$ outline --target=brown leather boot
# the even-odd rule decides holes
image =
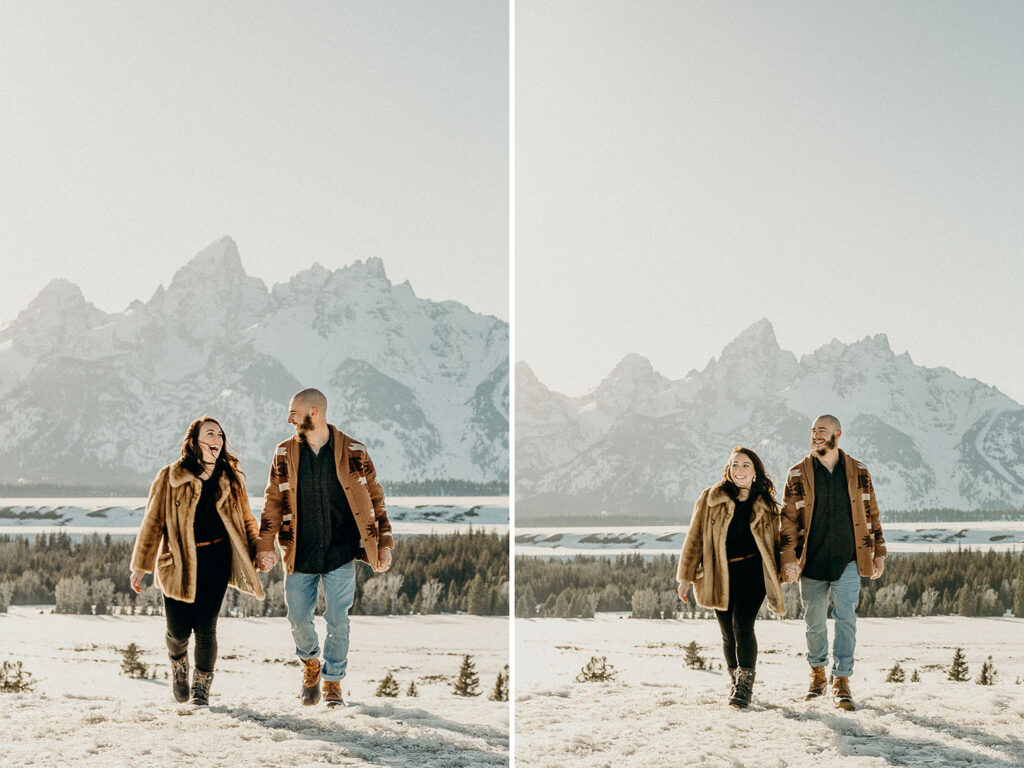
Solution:
[[[303,679],[300,697],[303,705],[316,705],[320,700],[321,665],[319,658],[314,658],[303,661]]]
[[[756,673],[754,668],[749,668],[739,667],[735,674],[735,684],[733,693],[728,701],[729,705],[739,709],[743,709],[749,706],[752,694],[752,689],[754,682]]]
[[[804,700],[810,700],[820,697],[825,693],[827,686],[827,680],[824,666],[815,666],[811,668],[809,689]]]
[[[191,704],[198,706],[207,706],[209,703],[209,693],[213,675],[213,671],[206,673],[194,668],[193,673],[193,681],[191,691]]]
[[[340,681],[324,681],[324,698],[328,707],[332,708],[345,705],[342,697]]]
[[[189,666],[187,654],[179,660],[170,659],[172,671],[172,692],[176,701],[180,703],[188,702],[190,697],[189,676]]]
[[[848,677],[834,677],[832,683],[832,690],[835,706],[843,710],[852,711],[856,709],[852,697]]]

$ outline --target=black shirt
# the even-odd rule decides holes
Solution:
[[[745,500],[735,502],[735,509],[727,531],[726,542],[727,557],[731,559],[758,553],[757,545],[750,527],[750,522],[753,511],[753,499],[749,497]]]
[[[327,573],[351,561],[359,552],[360,534],[343,488],[338,478],[334,455],[332,434],[328,441],[315,454],[304,440],[300,449],[297,496],[298,518],[295,571],[303,573]]]
[[[219,482],[221,473],[218,469],[209,479],[202,481],[202,489],[196,509],[193,526],[196,543],[208,542],[228,536],[223,522],[216,508],[217,495],[219,491]]]
[[[834,581],[838,579],[846,567],[856,557],[856,547],[850,500],[843,457],[841,456],[831,472],[814,456],[814,505],[806,543],[806,559],[803,574],[809,578],[826,581]]]

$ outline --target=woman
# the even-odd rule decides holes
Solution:
[[[779,541],[779,510],[773,483],[758,456],[748,448],[738,446],[733,451],[719,483],[703,491],[695,506],[677,570],[678,594],[683,602],[688,602],[687,593],[692,583],[697,604],[714,609],[722,632],[724,654],[732,682],[729,704],[742,709],[749,705],[754,681],[757,650],[754,622],[766,595],[772,612],[784,614],[783,598],[776,557]]]
[[[173,673],[172,691],[177,702],[189,700],[187,653],[190,635],[195,634],[195,669],[191,690],[192,704],[207,705],[217,653],[216,624],[227,585],[262,599],[264,594],[254,566],[255,546],[259,528],[250,510],[242,473],[238,469],[238,458],[228,452],[223,431],[216,420],[205,415],[189,424],[182,446],[180,459],[160,470],[152,486],[131,561],[131,588],[140,593],[143,575],[156,570],[156,582],[164,593],[167,644]]]

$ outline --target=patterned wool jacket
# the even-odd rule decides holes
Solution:
[[[194,532],[195,513],[202,490],[202,481],[178,461],[160,470],[151,487],[146,509],[134,547],[130,567],[147,573],[155,571],[155,580],[166,596],[187,603],[195,602],[197,571],[197,551]],[[243,485],[233,491],[227,477],[222,474],[219,480],[220,496],[216,503],[216,510],[225,525],[231,549],[231,571],[228,585],[262,599],[264,593],[253,562],[258,529]]]
[[[701,607],[728,610],[730,599],[729,565],[726,544],[728,529],[735,510],[736,503],[719,484],[704,490],[696,502],[681,553],[677,571],[677,582],[692,582],[696,601]],[[767,601],[771,610],[780,615],[785,613],[783,594],[776,563],[776,554],[779,538],[778,516],[763,498],[759,497],[753,503],[750,527],[761,557]]]
[[[870,475],[866,466],[840,450],[844,465],[851,506],[851,513],[854,530],[857,568],[861,576],[870,577],[874,572],[873,558],[887,556],[878,507]],[[811,525],[814,505],[814,472],[813,457],[809,455],[789,469],[784,495],[781,524],[781,564],[797,563],[803,568],[807,555],[804,546]]]
[[[365,446],[355,441],[332,425],[328,425],[332,433],[336,471],[361,535],[360,554],[355,558],[376,567],[379,547],[394,547],[391,525],[387,516],[383,491],[376,478],[376,471]],[[298,522],[297,491],[300,449],[301,445],[297,436],[293,436],[277,446],[270,470],[257,545],[257,552],[273,552],[275,539],[280,545],[287,574],[294,573],[296,553],[296,534]]]

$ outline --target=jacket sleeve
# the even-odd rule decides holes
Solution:
[[[239,500],[239,506],[246,538],[249,548],[250,557],[255,558],[256,549],[259,538],[259,527],[251,510],[247,491],[244,481],[242,481],[238,496]]]
[[[784,567],[789,564],[799,562],[795,551],[799,543],[799,532],[802,527],[801,522],[801,510],[798,505],[803,506],[804,499],[802,478],[791,471],[787,477],[780,517],[779,537],[780,567]]]
[[[868,497],[865,504],[870,532],[873,542],[873,557],[887,557],[887,550],[880,521],[880,513],[876,499],[870,474],[866,468],[862,470],[866,477],[866,485]]]
[[[383,489],[377,479],[376,471],[372,461],[367,451],[366,455],[366,470],[365,475],[368,490],[374,512],[374,521],[377,527],[378,548],[387,547],[394,549],[394,542],[391,525],[387,513]]]
[[[164,534],[164,518],[165,502],[164,495],[169,487],[167,478],[169,471],[166,467],[158,473],[152,484],[147,501],[145,513],[134,545],[130,566],[131,570],[140,570],[146,573],[153,572],[160,542]]]
[[[264,505],[261,518],[258,538],[256,542],[256,553],[273,552],[276,538],[281,527],[282,519],[283,496],[280,487],[281,483],[286,482],[287,478],[281,476],[281,469],[279,465],[284,463],[275,451],[272,461],[265,493]]]
[[[695,580],[696,572],[702,563],[703,547],[703,535],[707,510],[707,499],[708,491],[705,490],[697,500],[691,518],[686,538],[682,547],[676,578],[678,582],[691,582]]]

